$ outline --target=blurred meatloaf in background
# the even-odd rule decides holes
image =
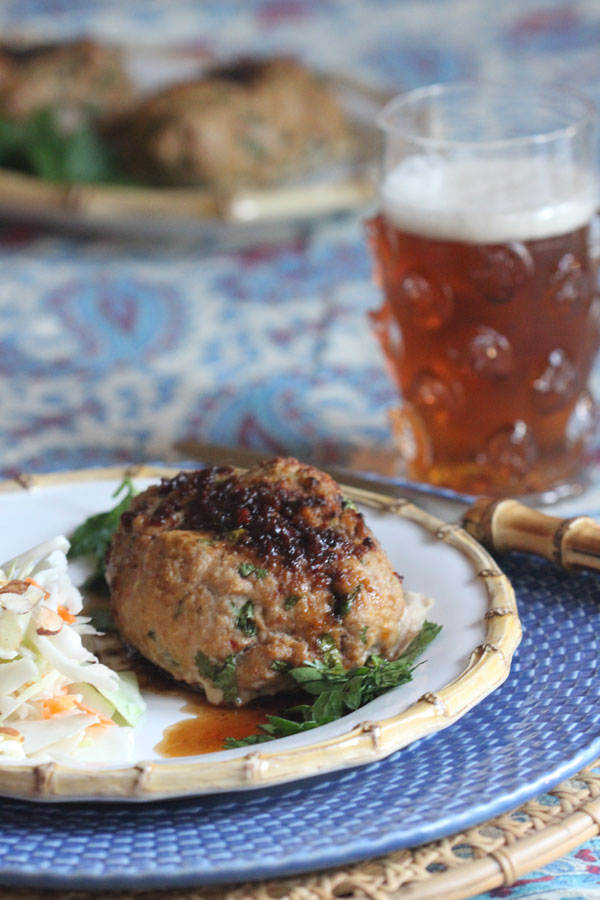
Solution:
[[[263,60],[244,59],[212,70],[199,80],[170,87],[146,99],[122,123],[117,136],[124,163],[133,178],[164,185],[198,185],[226,188],[244,185],[266,185],[301,174],[347,154],[352,146],[351,133],[344,113],[328,82],[291,59],[275,58]]]
[[[346,669],[361,665],[373,654],[394,659],[421,629],[430,602],[418,595],[404,594],[402,582],[360,513],[331,477],[292,458],[275,458],[244,472],[226,466],[186,471],[139,494],[122,518],[109,550],[107,571],[114,617],[121,635],[138,651],[174,677],[204,691],[211,702],[239,705],[259,696],[289,689],[294,685],[286,670],[313,661],[341,664]]]
[[[49,180],[134,182],[153,186],[196,187],[225,192],[241,187],[259,187],[292,179],[352,154],[357,139],[330,81],[310,71],[300,63],[287,58],[241,59],[190,75],[192,79],[144,93],[139,66],[152,67],[152,50],[142,65],[140,53],[108,46],[88,38],[59,44],[33,45],[0,43],[0,165],[31,172]],[[82,128],[88,128],[84,150],[68,148],[68,143]],[[47,153],[39,144],[51,145],[49,151],[61,164],[45,166]],[[87,165],[84,153],[103,160],[102,166]],[[135,79],[128,74],[128,67],[137,74]],[[69,164],[74,153],[77,165]]]
[[[0,44],[0,111],[3,116],[17,120],[24,119],[40,110],[51,109],[55,111],[79,111],[94,119],[110,119],[127,111],[134,101],[135,92],[123,63],[122,52],[89,39],[81,39],[66,43],[29,46]]]

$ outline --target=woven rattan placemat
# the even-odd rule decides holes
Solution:
[[[494,818],[482,824],[438,841],[344,868],[265,882],[186,888],[164,891],[90,893],[79,891],[57,891],[0,887],[0,900],[104,900],[235,900],[327,900],[344,897],[348,900],[427,900],[460,900],[513,882],[523,875],[570,851],[600,832],[600,758],[590,766],[544,795],[526,803],[514,811]]]

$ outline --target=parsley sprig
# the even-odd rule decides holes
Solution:
[[[311,703],[304,703],[285,710],[282,716],[268,715],[266,723],[259,725],[260,733],[240,739],[228,738],[225,742],[225,749],[250,746],[312,729],[336,720],[348,712],[354,711],[389,690],[410,681],[418,658],[440,631],[442,626],[426,621],[419,633],[400,657],[391,661],[378,656],[372,656],[366,665],[347,670],[343,668],[341,661],[330,655],[325,662],[317,661],[289,670],[289,674],[306,693],[315,698]]]
[[[92,574],[87,578],[84,587],[106,593],[107,587],[105,577],[106,555],[111,539],[119,524],[121,515],[129,508],[136,491],[130,478],[126,477],[120,484],[112,496],[115,498],[122,497],[112,509],[91,516],[75,529],[70,538],[70,548],[68,554],[70,559],[86,556],[90,556],[94,567]]]
[[[257,580],[262,580],[266,578],[268,574],[266,569],[258,567],[251,563],[246,562],[239,564],[238,571],[241,577],[248,578],[253,574]]]
[[[49,108],[34,113],[22,121],[0,116],[0,165],[32,173],[43,179],[54,182],[87,183],[119,182],[124,180],[118,171],[109,147],[91,121],[83,120],[72,128],[64,128],[56,111]]]
[[[238,629],[247,636],[255,636],[257,633],[257,626],[254,617],[254,605],[253,601],[249,599],[242,606],[239,611],[235,621]]]
[[[201,651],[198,651],[195,658],[196,665],[200,675],[205,678],[211,681],[214,687],[221,691],[226,702],[234,704],[239,701],[238,690],[236,675],[236,660],[234,654],[230,654],[226,659],[224,663],[220,664],[212,660],[205,654]]]

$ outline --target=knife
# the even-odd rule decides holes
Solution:
[[[320,467],[341,484],[406,499],[447,521],[457,521],[480,543],[495,552],[515,550],[540,556],[569,571],[582,570],[600,571],[600,525],[588,516],[582,515],[566,518],[551,516],[533,508],[541,497],[529,496],[526,503],[511,499],[494,499],[464,494],[448,489],[407,481],[401,478],[338,467]],[[185,440],[175,444],[175,449],[187,459],[199,461],[207,465],[230,465],[241,468],[247,468],[265,459],[269,453],[223,446],[192,440]]]

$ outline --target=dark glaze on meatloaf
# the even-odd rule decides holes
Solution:
[[[407,610],[401,580],[353,504],[345,500],[338,484],[329,476],[294,459],[277,458],[244,472],[219,466],[180,474],[139,494],[123,517],[110,547],[107,570],[113,612],[121,634],[138,651],[178,679],[204,689],[210,702],[238,704],[291,687],[284,669],[338,654],[345,668],[362,664],[373,652],[392,659],[407,645],[423,623],[424,608]]]

